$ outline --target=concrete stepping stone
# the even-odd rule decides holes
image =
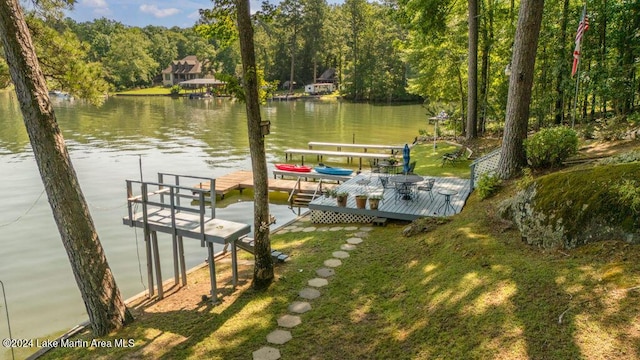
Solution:
[[[279,350],[275,348],[266,346],[263,346],[263,347],[258,350],[257,350],[252,353],[253,357],[253,360],[276,360],[281,358],[281,355]]]
[[[323,287],[327,285],[328,285],[328,280],[323,278],[315,278],[308,281],[308,285],[314,287]]]
[[[306,232],[311,232],[316,231],[316,227],[306,227],[301,231]]]
[[[333,258],[324,261],[324,265],[328,267],[334,268],[339,266],[343,264],[342,263],[339,259],[335,259]]]
[[[373,230],[373,227],[365,226],[366,227],[361,227],[360,230],[363,231],[368,232]]]
[[[290,232],[294,233],[301,232],[302,232],[304,228],[300,227],[296,227],[296,228],[290,230]]]
[[[354,234],[355,237],[361,237],[359,238],[368,237],[369,235],[369,233],[367,232],[359,232]]]
[[[284,344],[292,339],[291,331],[278,329],[273,331],[267,335],[267,342],[280,345]]]
[[[301,314],[311,310],[311,305],[307,302],[294,301],[289,305],[288,310],[291,312]]]
[[[335,226],[337,227],[333,227],[329,228],[329,231],[340,231],[344,229],[344,227],[340,226]]]
[[[321,294],[319,290],[312,288],[303,288],[298,294],[300,297],[308,300],[312,300],[318,298]]]
[[[294,225],[290,225],[285,227],[282,229],[289,230],[296,228],[297,226]]]
[[[316,230],[319,232],[325,232],[329,231],[329,228],[327,227],[320,227]]]
[[[317,276],[327,278],[325,277],[330,277],[335,275],[335,270],[328,268],[321,268],[317,270],[316,271]]]
[[[356,249],[357,247],[355,245],[351,244],[344,244],[340,246],[341,250],[350,251],[352,251]]]
[[[353,245],[357,245],[363,242],[362,238],[353,237],[355,238],[351,238],[347,239],[347,243]]]
[[[282,316],[277,320],[278,326],[286,328],[292,328],[300,324],[301,324],[301,320],[300,316],[287,314]]]
[[[332,253],[332,255],[333,257],[339,259],[344,259],[349,257],[350,256],[349,253],[348,253],[344,251],[336,251]]]
[[[280,230],[279,231],[278,229],[277,234],[285,234],[290,232],[290,230],[284,229]]]
[[[358,227],[356,226],[348,226],[344,228],[344,230],[349,231],[354,231],[358,229]]]

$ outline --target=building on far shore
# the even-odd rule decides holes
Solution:
[[[198,60],[195,55],[190,55],[180,60],[174,60],[167,68],[162,71],[163,86],[172,86],[181,82],[205,77],[204,68],[204,64]]]

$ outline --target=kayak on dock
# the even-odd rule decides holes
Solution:
[[[311,167],[307,166],[292,164],[275,164],[275,167],[280,170],[287,171],[298,172],[307,173],[305,172],[309,172],[313,169]]]
[[[341,168],[326,166],[317,166],[313,169],[317,172],[322,174],[337,175],[351,175],[354,171],[350,169]]]

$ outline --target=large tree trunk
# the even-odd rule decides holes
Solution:
[[[468,89],[467,100],[468,104],[466,130],[466,140],[477,138],[477,83],[478,78],[477,74],[478,50],[478,4],[477,0],[468,0],[468,21],[469,25],[468,56]]]
[[[119,328],[133,319],[126,308],[108,264],[70,159],[49,98],[44,76],[40,68],[30,34],[26,25],[22,11],[17,0],[1,0],[0,5],[0,35],[16,92],[35,157],[62,241],[68,255],[75,278],[86,307],[94,334],[98,336],[106,335],[112,330]]]
[[[558,65],[561,70],[557,72],[556,79],[556,86],[555,90],[556,94],[555,109],[555,114],[554,123],[559,126],[564,121],[564,89],[563,80],[570,61],[567,55],[568,53],[565,46],[567,34],[567,30],[569,7],[569,0],[564,0],[561,24],[561,30],[558,55]]]
[[[514,43],[514,51],[512,61],[512,71],[510,77],[506,113],[505,128],[501,151],[501,155],[498,167],[498,173],[504,179],[512,177],[518,173],[522,166],[526,165],[526,157],[523,146],[523,142],[527,135],[527,131],[536,53],[544,4],[544,0],[522,0],[520,7]]]
[[[237,9],[237,22],[243,66],[243,85],[245,93],[249,142],[251,155],[254,186],[254,236],[255,244],[254,253],[255,261],[253,281],[252,285],[254,289],[262,289],[268,287],[273,280],[274,276],[273,261],[271,257],[271,252],[269,234],[269,226],[270,222],[268,195],[268,176],[264,143],[264,137],[261,131],[261,119],[258,92],[258,82],[251,20],[248,0],[235,0]]]

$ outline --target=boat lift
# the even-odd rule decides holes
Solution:
[[[173,248],[174,280],[176,285],[186,285],[186,268],[184,254],[183,237],[201,240],[201,246],[208,248],[208,261],[211,285],[211,299],[214,305],[217,301],[217,288],[216,284],[215,259],[217,255],[226,253],[226,248],[231,247],[233,289],[235,289],[238,277],[236,240],[250,233],[250,225],[215,218],[215,192],[209,189],[215,189],[215,178],[159,173],[157,182],[149,182],[126,179],[128,216],[123,218],[123,224],[144,229],[144,234],[150,299],[154,294],[153,274],[155,266],[156,283],[158,290],[158,300],[164,297],[157,236],[157,232],[172,234]],[[183,179],[209,182],[209,188],[203,189],[180,185]],[[219,254],[214,254],[214,244],[224,245],[224,249]]]

